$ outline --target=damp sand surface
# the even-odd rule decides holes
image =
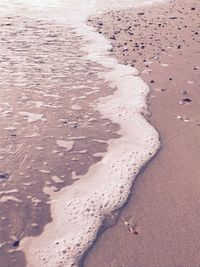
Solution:
[[[41,18],[32,18],[28,16],[23,8],[18,7],[17,15],[12,9],[2,13],[0,17],[0,35],[1,39],[0,54],[0,127],[1,131],[0,144],[0,267],[7,267],[13,266],[18,267],[26,266],[24,253],[17,250],[22,239],[29,234],[35,236],[41,234],[45,224],[51,221],[49,197],[52,192],[57,192],[66,185],[71,185],[87,172],[91,165],[99,161],[107,150],[109,139],[121,137],[118,133],[120,127],[102,116],[95,108],[97,98],[114,93],[115,89],[110,87],[108,82],[97,77],[96,73],[104,70],[100,65],[83,59],[84,53],[80,48],[84,41],[73,29],[66,25],[62,26]]]
[[[200,213],[199,150],[200,136],[199,119],[200,53],[200,26],[199,22],[200,6],[198,1],[171,1],[165,4],[133,10],[127,10],[116,12],[110,12],[96,18],[91,18],[89,22],[93,24],[100,33],[104,35],[112,41],[113,47],[109,52],[122,63],[136,66],[145,82],[151,87],[151,93],[149,97],[150,122],[158,129],[161,137],[161,148],[158,154],[138,177],[134,184],[129,202],[122,212],[117,224],[103,233],[85,259],[84,266],[89,267],[95,266],[130,267],[173,267],[178,266],[189,267],[198,267],[200,260],[200,243],[199,239],[200,223]]]

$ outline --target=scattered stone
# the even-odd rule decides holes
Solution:
[[[187,103],[190,103],[192,100],[189,98],[184,98],[186,99],[183,99],[177,103],[180,105],[183,105]]]
[[[181,94],[185,94],[186,96],[187,92],[188,91],[183,90],[182,92],[181,90]]]
[[[186,122],[190,122],[191,121],[190,118],[189,118],[185,116],[181,117],[183,116],[177,116],[177,119],[181,119],[179,120]]]
[[[9,177],[10,176],[6,173],[0,171],[0,180],[8,179]]]
[[[136,235],[140,234],[139,233],[138,231],[134,229],[133,233]]]
[[[190,103],[192,100],[189,98],[184,98],[186,99],[181,100],[186,103]]]
[[[116,37],[114,35],[109,38],[112,40],[116,40]]]
[[[5,23],[4,26],[11,26],[13,24],[11,23]]]
[[[36,228],[40,226],[36,223],[32,223],[31,226],[34,228]]]
[[[13,247],[18,247],[20,242],[20,240],[15,240],[17,241],[14,241],[13,245],[12,243]]]
[[[183,117],[183,121],[186,122],[190,122],[190,118],[186,117]]]
[[[125,46],[123,49],[123,52],[127,52],[128,50],[127,46],[126,48]]]

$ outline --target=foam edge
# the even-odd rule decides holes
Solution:
[[[149,88],[137,75],[137,70],[128,66],[118,64],[117,60],[110,57],[107,51],[110,45],[106,39],[84,23],[79,22],[75,25],[77,33],[82,35],[86,41],[83,49],[88,53],[85,59],[94,61],[110,69],[104,73],[99,73],[100,77],[110,81],[117,89],[114,95],[102,98],[98,104],[98,109],[103,116],[120,125],[120,129],[121,138],[109,141],[109,145],[108,150],[101,162],[92,166],[86,175],[72,185],[64,188],[59,192],[52,195],[51,202],[51,213],[53,221],[46,226],[42,234],[38,237],[28,237],[21,241],[20,247],[26,255],[29,267],[43,266],[54,267],[63,266],[67,267],[78,266],[79,262],[84,254],[93,243],[103,222],[105,216],[122,207],[127,200],[134,180],[140,170],[156,153],[160,145],[158,133],[145,119],[142,115],[147,109],[146,98],[149,93]]]

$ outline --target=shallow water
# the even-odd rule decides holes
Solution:
[[[45,224],[55,218],[55,214],[50,210],[52,198],[57,197],[56,192],[68,185],[68,199],[60,198],[61,202],[66,201],[69,213],[65,218],[57,218],[63,224],[75,215],[78,228],[82,219],[83,233],[80,230],[78,255],[82,254],[93,241],[104,216],[105,212],[109,213],[123,204],[128,196],[132,180],[130,179],[147,160],[150,152],[155,153],[157,145],[157,135],[151,127],[147,126],[143,118],[139,114],[145,107],[145,97],[149,89],[136,77],[128,77],[137,72],[130,68],[120,66],[115,60],[109,59],[106,50],[110,46],[102,37],[98,36],[84,23],[88,15],[101,12],[108,8],[120,8],[120,1],[83,1],[78,6],[76,1],[27,1],[7,1],[1,2],[0,31],[1,44],[0,71],[0,101],[1,155],[0,170],[1,174],[0,187],[0,200],[1,204],[0,223],[1,238],[0,243],[1,256],[0,261],[0,267],[14,266],[19,267],[25,266],[25,259],[23,254],[16,250],[25,236],[30,235],[39,235],[43,230]],[[86,175],[91,165],[100,161],[108,149],[108,140],[118,138],[125,132],[119,132],[122,121],[115,119],[116,115],[126,121],[129,116],[133,116],[133,123],[137,129],[131,135],[133,140],[137,138],[141,130],[147,130],[142,139],[133,144],[134,147],[127,156],[123,150],[126,146],[118,147],[126,164],[127,158],[137,167],[132,168],[120,162],[120,179],[108,185],[107,182],[118,176],[114,171],[113,166],[109,177],[102,181],[106,187],[112,189],[107,194],[99,181],[99,176],[103,176],[109,169],[113,159],[118,160],[119,154],[111,149],[104,163],[106,170],[92,173],[98,179],[91,182]],[[73,247],[65,258],[62,243],[57,248],[58,252],[49,264],[45,257],[49,257],[49,249],[45,248],[45,252],[41,252],[43,259],[34,254],[36,261],[31,266],[60,266],[77,260],[77,249],[72,249],[78,243],[73,228],[70,244],[64,236],[65,246]],[[122,89],[126,89],[125,98],[118,96],[108,107],[105,101],[102,106],[102,115],[97,109],[97,99],[115,93],[117,87]],[[87,227],[82,216],[84,210],[93,207],[96,219],[93,221],[86,218]],[[84,235],[90,222],[93,226],[86,243],[80,243],[85,240]],[[135,92],[131,94],[133,101],[129,99],[129,83],[136,84]],[[123,7],[134,6],[136,1],[123,1]],[[70,205],[76,210],[82,201],[84,206],[74,214],[71,210]],[[88,189],[89,195],[84,198],[76,199],[77,195],[86,194]],[[124,186],[124,192],[119,200],[117,195]],[[90,184],[78,182],[80,178],[90,182]],[[107,207],[99,213],[98,205]],[[93,192],[93,187],[98,184],[100,189]],[[33,249],[30,253],[35,253],[34,246],[34,240],[30,240],[33,244]],[[56,208],[62,206],[58,200]],[[127,138],[125,142],[129,144],[131,139]],[[128,123],[125,127],[129,133]],[[58,239],[56,235],[51,240]],[[49,236],[48,230],[44,232]],[[143,142],[149,143],[144,146]],[[88,208],[84,201],[89,204]],[[91,199],[94,203],[90,205]],[[95,202],[96,197],[99,203]]]
[[[20,12],[17,17],[13,12],[8,12],[7,16],[1,16],[0,21],[1,27],[0,34],[1,38],[0,57],[0,127],[1,131],[0,144],[0,172],[5,175],[0,180],[0,263],[0,267],[15,266],[23,266],[21,257],[15,251],[17,247],[16,242],[21,240],[26,235],[37,235],[42,231],[44,224],[51,220],[49,209],[49,196],[43,192],[43,188],[47,187],[57,191],[64,186],[71,184],[88,170],[89,166],[100,160],[103,154],[107,149],[107,140],[118,136],[115,131],[120,128],[104,118],[93,107],[97,98],[113,91],[105,81],[96,77],[96,72],[102,71],[102,67],[97,64],[79,59],[85,54],[78,49],[83,40],[68,27],[59,27],[49,22],[25,17]]]

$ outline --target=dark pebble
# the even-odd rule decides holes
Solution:
[[[192,100],[190,98],[187,98],[183,99],[183,102],[190,103]]]
[[[0,180],[8,179],[9,177],[10,176],[6,173],[2,172],[0,172]]]
[[[181,92],[181,93],[186,95],[187,93],[188,92],[184,90],[182,91]]]
[[[109,38],[112,40],[116,40],[116,38],[117,37],[113,36]]]
[[[20,242],[21,241],[17,240],[15,241],[14,241],[13,245],[12,243],[13,247],[18,247]]]

